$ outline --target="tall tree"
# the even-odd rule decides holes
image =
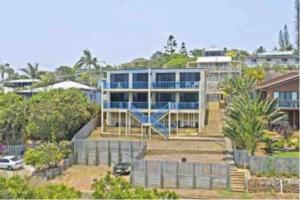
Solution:
[[[23,68],[19,69],[27,75],[27,76],[33,80],[38,78],[39,76],[39,64],[37,63],[31,64],[33,63],[27,63],[27,67],[25,68]]]
[[[284,50],[285,48],[285,44],[283,34],[281,30],[279,32],[279,48],[280,50]]]
[[[87,49],[83,51],[83,55],[75,65],[75,69],[84,71],[88,71],[89,77],[89,83],[91,86],[93,85],[92,80],[92,69],[93,69],[97,68],[98,62],[97,58],[92,56],[90,51]]]
[[[172,34],[168,37],[167,44],[164,48],[165,48],[165,52],[169,54],[171,54],[175,53],[177,45],[177,43],[175,38]]]
[[[296,47],[298,50],[299,52],[300,44],[300,33],[299,35],[300,29],[299,25],[300,21],[299,23],[300,19],[300,2],[299,0],[295,0],[295,8],[296,12],[295,19],[296,17],[295,22],[295,29],[296,35],[295,33],[296,37]]]
[[[179,52],[179,53],[183,55],[187,55],[188,54],[187,51],[186,47],[185,42],[182,42],[181,45]]]
[[[5,76],[5,75],[7,72],[9,68],[9,64],[7,63],[3,63],[5,64],[0,64],[0,72],[1,80],[3,83]]]
[[[284,26],[283,34],[284,42],[284,46],[285,48],[283,49],[288,50],[292,50],[292,46],[289,38],[289,34],[288,29],[286,23]]]

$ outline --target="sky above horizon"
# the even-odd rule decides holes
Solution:
[[[0,16],[0,63],[7,62],[15,69],[26,67],[26,62],[39,62],[41,69],[53,70],[60,65],[72,65],[81,57],[83,49],[89,49],[99,60],[103,60],[108,64],[118,64],[130,61],[135,58],[142,57],[149,58],[156,50],[162,50],[169,34],[173,34],[179,43],[185,42],[188,50],[213,46],[245,49],[252,52],[261,45],[268,49],[274,48],[277,44],[279,30],[283,28],[284,24],[288,25],[291,43],[294,43],[294,0],[208,0],[94,0],[51,0],[46,1],[32,0],[20,1],[12,0],[0,2],[1,9]]]

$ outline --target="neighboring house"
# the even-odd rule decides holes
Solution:
[[[102,96],[106,96],[106,101],[102,102],[103,108],[101,111],[102,132],[104,132],[104,125],[110,127],[125,127],[127,134],[131,134],[131,127],[140,127],[143,135],[145,129],[151,137],[151,129],[166,138],[170,136],[172,131],[178,133],[178,128],[195,128],[199,133],[204,126],[204,121],[206,109],[206,93],[205,89],[206,81],[206,70],[200,69],[138,69],[136,70],[115,70],[107,71],[107,80],[101,83]]]
[[[69,81],[65,81],[53,84],[48,86],[22,90],[15,91],[16,93],[26,97],[28,98],[32,96],[32,94],[33,94],[46,91],[53,89],[66,89],[75,88],[80,90],[86,95],[89,100],[98,103],[100,103],[100,96],[99,92],[97,92],[95,88],[83,84],[68,80]]]
[[[258,90],[262,91],[264,99],[265,98],[277,98],[278,100],[278,107],[287,114],[289,123],[293,128],[298,129],[299,129],[299,73],[297,72],[292,72],[287,74],[286,74],[261,83],[257,86],[257,90]]]
[[[29,87],[33,85],[35,83],[39,82],[39,80],[37,79],[16,79],[18,80],[13,80],[5,81],[3,89],[4,91],[4,93],[11,92],[17,89]]]
[[[267,52],[262,52],[264,53],[250,55],[246,58],[245,65],[249,67],[253,67],[259,65],[265,64],[269,64],[271,66],[276,64],[283,65],[299,65],[299,58],[295,55],[294,55],[292,51],[269,51]]]
[[[208,48],[210,49],[205,49],[203,52],[203,57],[198,57],[196,61],[188,63],[188,67],[194,67],[204,69],[208,69],[207,84],[207,88],[206,88],[208,96],[208,100],[211,101],[218,101],[221,97],[222,99],[222,92],[218,90],[218,86],[220,82],[224,81],[227,78],[240,75],[241,73],[241,66],[240,62],[236,61],[233,61],[231,57],[229,56],[225,56],[225,51],[224,49],[216,48]]]

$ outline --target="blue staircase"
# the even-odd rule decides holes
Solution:
[[[148,121],[148,116],[143,113],[137,108],[131,104],[128,109],[129,113],[131,113],[134,118],[143,125],[144,124],[150,124],[150,126],[153,130],[157,132],[165,138],[167,139],[169,135],[169,127],[167,127],[163,124],[160,122],[159,122],[161,118],[163,118],[169,111],[169,104],[168,104],[158,111],[150,116],[150,118]]]

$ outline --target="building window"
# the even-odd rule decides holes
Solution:
[[[175,102],[175,93],[157,93],[156,96],[156,102]]]
[[[199,102],[198,99],[199,99],[199,95],[196,94],[198,93],[180,93],[180,102]]]
[[[265,60],[267,60],[267,62],[269,62],[273,59],[269,58]]]
[[[157,73],[156,76],[156,81],[175,81],[175,73]]]
[[[287,62],[289,60],[286,58],[282,58],[282,62]]]
[[[180,73],[180,81],[200,81],[200,73]]]
[[[110,74],[110,82],[128,82],[128,73],[124,73],[126,74]]]
[[[251,59],[252,64],[253,63],[256,63],[257,61],[257,59]]]

